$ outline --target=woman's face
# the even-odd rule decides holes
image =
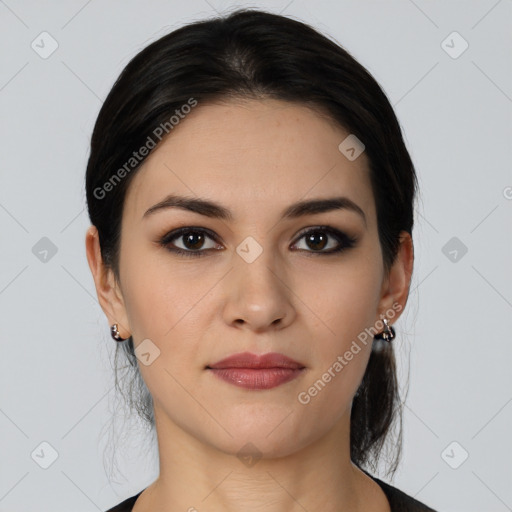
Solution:
[[[394,293],[404,281],[394,284],[384,273],[366,153],[350,159],[337,147],[350,134],[304,106],[273,100],[251,100],[211,105],[198,105],[151,154],[134,177],[126,195],[122,222],[119,269],[119,302],[115,304],[112,320],[126,327],[123,336],[133,335],[142,376],[153,397],[157,424],[233,455],[248,443],[269,457],[289,454],[332,433],[337,435],[348,426],[351,402],[363,376],[371,350],[371,337],[364,330],[376,326],[381,332],[380,314],[391,312],[396,322],[405,298]],[[254,354],[280,353],[299,363],[300,370],[213,370],[207,367],[229,356],[246,352]],[[170,195],[217,204],[201,207],[200,212],[161,203]],[[309,209],[292,205],[343,198],[340,207]],[[188,229],[173,238],[170,234],[182,228]],[[292,379],[278,384],[278,376]]]

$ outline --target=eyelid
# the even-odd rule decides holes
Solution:
[[[193,232],[203,234],[210,238],[218,244],[222,244],[221,243],[217,234],[211,230],[207,228],[196,226],[183,226],[183,227],[174,229],[168,232],[159,238],[159,242],[162,246],[166,247],[170,245],[172,241],[178,239],[187,233]],[[179,248],[173,248],[176,252],[197,253],[203,253],[207,250],[200,250],[194,251],[190,250],[186,250]]]
[[[333,236],[338,235],[339,237],[343,237],[350,238],[346,233],[339,229],[329,225],[312,225],[304,228],[300,230],[296,236],[296,240],[298,240],[310,232],[319,231],[323,231],[327,232]]]
[[[358,237],[352,236],[341,230],[328,225],[316,225],[312,226],[308,226],[300,231],[292,245],[294,245],[310,232],[324,232],[335,239],[343,247],[326,251],[305,251],[314,254],[329,254],[338,253],[355,245]]]
[[[216,241],[219,241],[219,236],[213,231],[208,228],[198,226],[190,225],[180,227],[166,232],[160,239],[162,240],[171,240],[177,238],[182,235],[189,232],[199,232],[207,235]]]

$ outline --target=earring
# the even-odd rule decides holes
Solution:
[[[118,328],[118,324],[116,323],[111,326],[111,335],[114,340],[118,342],[121,342],[128,338],[122,338],[120,335]]]
[[[383,317],[383,321],[385,325],[385,329],[381,333],[377,333],[374,337],[374,338],[379,340],[381,339],[385,341],[390,342],[396,337],[396,333],[393,327],[389,325],[387,319]]]

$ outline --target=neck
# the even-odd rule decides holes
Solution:
[[[206,510],[210,512],[260,511],[273,512],[303,512],[307,510],[321,510],[325,512],[355,511],[364,510],[363,502],[368,504],[368,491],[377,498],[378,486],[350,461],[350,415],[343,416],[335,426],[322,437],[302,447],[295,446],[293,453],[272,455],[272,446],[279,451],[280,443],[267,443],[261,453],[255,445],[242,441],[238,443],[230,439],[222,450],[198,439],[178,426],[155,408],[155,415],[160,461],[160,473],[158,479],[141,494],[133,510],[139,512],[155,509],[164,512],[178,510],[192,512]]]

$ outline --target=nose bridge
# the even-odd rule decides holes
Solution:
[[[279,276],[281,266],[278,263],[278,258],[268,244],[264,246],[253,237],[249,236],[240,243],[236,248],[235,269],[240,285],[241,290],[247,293],[282,294],[283,281],[284,276]],[[269,295],[268,299],[272,299]]]
[[[281,325],[291,321],[293,314],[293,308],[286,282],[284,266],[279,264],[279,257],[267,246],[263,246],[254,237],[248,236],[236,248],[229,285],[226,313],[228,322],[245,323],[255,329],[263,329],[277,323]]]

